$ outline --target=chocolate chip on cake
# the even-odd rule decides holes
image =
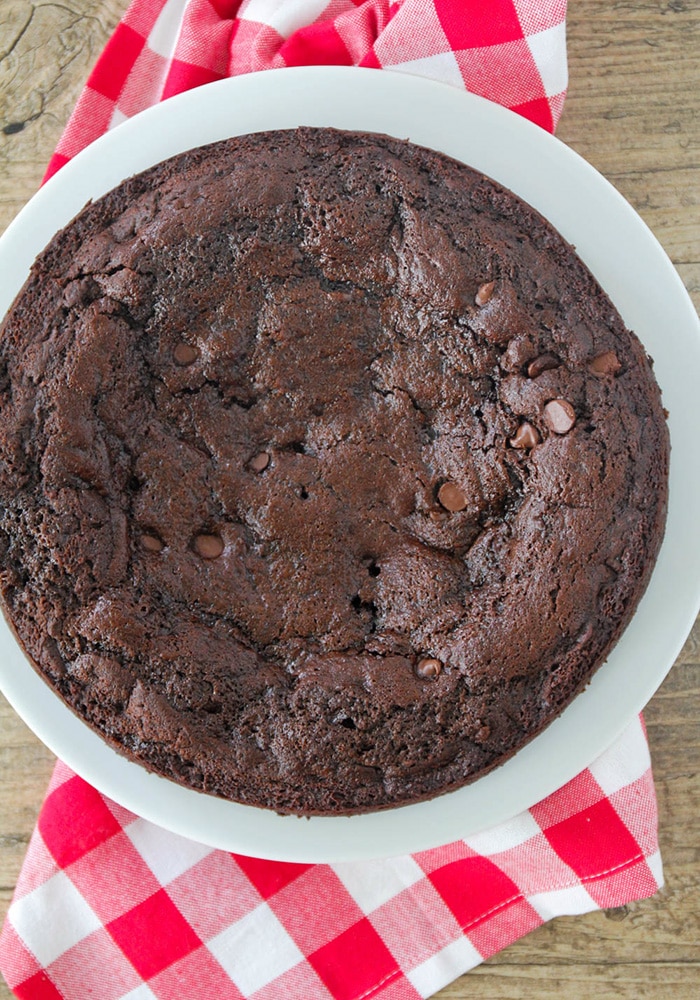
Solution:
[[[151,533],[145,533],[140,536],[140,543],[143,549],[149,552],[156,553],[162,551],[164,544],[160,537]]]
[[[270,462],[270,454],[264,450],[258,453],[250,460],[249,465],[251,469],[256,472],[262,472],[267,468]]]
[[[437,495],[438,502],[449,512],[458,512],[465,509],[467,505],[467,498],[461,489],[454,483],[448,481],[442,484],[439,489]]]
[[[435,679],[440,675],[443,666],[440,660],[432,657],[423,657],[418,662],[416,666],[416,672],[419,677],[426,679]]]
[[[520,449],[530,449],[536,446],[541,441],[539,433],[533,425],[526,421],[520,424],[515,434],[510,440],[510,444],[513,448]]]
[[[545,405],[544,412],[544,418],[547,425],[554,433],[561,435],[568,433],[574,425],[576,421],[576,413],[571,403],[564,399],[555,399],[550,401]]]
[[[480,307],[486,305],[491,299],[493,295],[495,287],[495,281],[491,281],[480,284],[475,297],[475,304]]]
[[[216,534],[203,533],[196,535],[193,541],[193,547],[196,553],[204,559],[209,560],[217,559],[223,552],[224,548],[224,544],[222,538]]]
[[[601,377],[617,375],[621,368],[621,364],[616,354],[611,351],[606,351],[593,358],[589,365],[589,370],[595,375]]]
[[[173,352],[173,357],[177,365],[185,367],[193,363],[199,356],[199,350],[196,346],[186,342],[182,341],[175,345]]]
[[[536,378],[545,371],[555,369],[560,365],[560,361],[558,357],[551,353],[546,353],[535,358],[528,364],[527,371],[528,377],[533,379]]]

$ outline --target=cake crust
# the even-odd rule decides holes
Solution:
[[[124,754],[183,784],[240,802],[301,814],[354,813],[413,802],[459,787],[507,759],[562,711],[604,660],[638,606],[660,545],[666,510],[669,441],[659,393],[646,353],[575,253],[539,214],[489,179],[439,154],[382,136],[302,129],[236,138],[185,153],[130,180],[85,210],[47,247],[3,324],[0,342],[0,587],[5,613],[34,665],[72,709]]]

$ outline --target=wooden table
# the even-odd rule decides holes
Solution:
[[[566,998],[688,1000],[700,994],[700,625],[696,627],[672,672],[646,711],[660,810],[660,837],[668,885],[657,897],[611,911],[553,921],[439,993],[442,1000],[472,997],[476,993],[483,1000]],[[604,173],[642,215],[668,252],[697,305],[700,300],[700,172],[700,6],[691,0],[571,0],[568,24],[570,90],[558,135]],[[0,231],[38,187],[45,165],[93,64],[126,6],[126,0],[0,1]],[[5,913],[52,767],[52,757],[3,701],[0,707],[0,917]],[[0,983],[0,1000],[11,995]]]

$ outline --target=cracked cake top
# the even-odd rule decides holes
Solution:
[[[437,153],[381,136],[303,129],[233,139],[183,154],[131,179],[83,211],[44,251],[4,324],[0,341],[0,584],[6,613],[31,660],[67,703],[119,750],[178,782],[242,802],[303,814],[365,811],[423,799],[464,784],[502,762],[553,719],[588,680],[621,633],[645,588],[663,534],[669,444],[660,397],[646,353],[572,249],[534,210],[487,178]]]

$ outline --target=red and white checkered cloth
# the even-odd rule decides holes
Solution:
[[[403,72],[440,80],[503,104],[553,132],[562,110],[567,84],[565,28],[566,0],[309,0],[133,0],[91,75],[48,168],[47,177],[105,131],[147,107],[176,94],[219,79],[254,71],[300,65],[351,65]]]
[[[635,721],[615,745],[564,788],[506,824],[473,837],[418,854],[373,862],[310,865],[273,862],[213,850],[162,830],[102,796],[59,761],[41,812],[0,940],[0,967],[13,992],[23,1000],[240,1000],[410,1000],[427,996],[550,918],[618,905],[654,894],[664,881],[657,839],[657,809],[642,719]],[[495,99],[552,131],[561,111],[566,88],[565,0],[366,0],[134,0],[90,77],[48,170],[52,173],[99,135],[142,109],[176,93],[228,75],[288,65],[342,63],[426,75]]]
[[[416,1000],[428,997],[461,974],[555,916],[615,906],[656,893],[663,880],[656,833],[656,802],[642,721],[635,721],[616,745],[565,787],[514,819],[484,833],[431,850],[383,861],[314,865],[265,861],[211,849],[167,832],[115,805],[59,762],[43,807],[0,941],[0,966],[11,988],[24,1000],[241,1000]]]

